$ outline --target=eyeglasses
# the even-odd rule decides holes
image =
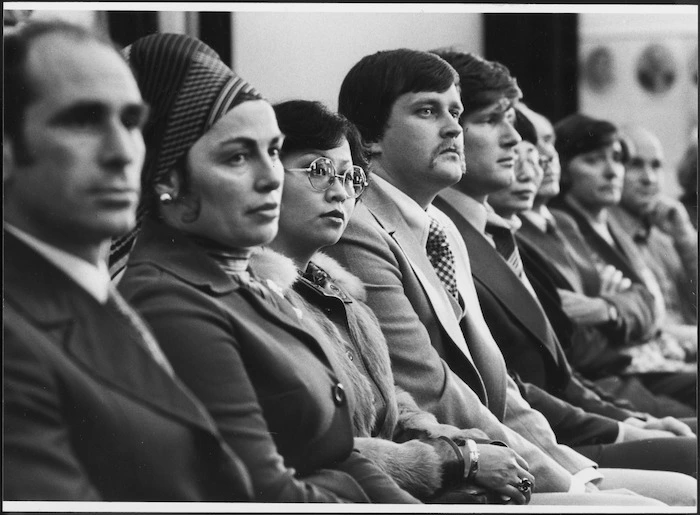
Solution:
[[[340,180],[343,187],[349,198],[356,198],[360,196],[368,184],[367,178],[365,172],[360,166],[354,165],[342,174],[338,174],[335,167],[330,159],[325,157],[319,157],[312,162],[308,168],[286,168],[285,170],[291,172],[303,172],[307,174],[310,183],[313,189],[319,191],[326,191],[331,187],[337,178]]]

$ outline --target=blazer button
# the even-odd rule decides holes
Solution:
[[[353,355],[351,351],[346,351],[346,356],[350,359],[348,360],[353,361],[354,359]]]
[[[345,405],[346,401],[346,396],[343,385],[341,383],[337,383],[332,386],[332,394],[333,400],[336,406],[341,406]]]

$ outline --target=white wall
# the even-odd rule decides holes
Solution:
[[[697,72],[698,20],[697,7],[685,6],[693,8],[695,12],[677,13],[643,12],[620,14],[612,13],[581,13],[580,18],[580,62],[584,61],[593,49],[603,46],[609,49],[613,57],[612,71],[614,79],[609,89],[598,92],[589,87],[582,74],[579,92],[580,112],[610,120],[618,124],[640,124],[653,131],[661,140],[665,150],[667,163],[663,187],[667,193],[676,196],[681,192],[675,177],[676,166],[683,154],[698,120],[698,91],[692,75]],[[666,93],[652,94],[643,89],[638,82],[636,70],[638,59],[646,47],[653,43],[661,44],[669,50],[677,73],[674,85]]]
[[[444,13],[274,12],[234,12],[232,25],[234,69],[273,102],[297,98],[323,101],[333,109],[337,108],[337,96],[343,79],[351,67],[363,56],[382,50],[406,47],[422,50],[451,45],[457,45],[466,50],[482,53],[481,15],[473,13]]]

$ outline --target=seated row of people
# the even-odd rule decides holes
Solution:
[[[395,50],[367,56],[348,73],[341,88],[338,115],[314,101],[292,101],[272,106],[201,41],[182,35],[155,33],[124,49],[129,68],[106,41],[66,23],[31,23],[5,39],[5,264],[9,280],[5,285],[5,497],[14,500],[217,500],[275,502],[474,503],[627,505],[694,504],[696,437],[684,422],[623,408],[604,398],[573,372],[562,349],[564,330],[549,325],[546,307],[529,271],[494,254],[487,268],[495,278],[514,276],[522,288],[555,365],[531,357],[526,329],[512,329],[521,351],[506,350],[497,326],[510,324],[510,311],[494,322],[487,281],[462,223],[437,208],[455,192],[469,196],[467,185],[512,178],[518,138],[512,122],[520,92],[504,68],[464,53]],[[477,208],[493,218],[485,198],[497,189],[471,197]],[[589,459],[599,443],[611,448],[604,463]],[[111,241],[111,282],[106,262]]]

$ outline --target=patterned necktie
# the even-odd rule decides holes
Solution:
[[[524,273],[522,261],[512,233],[508,228],[497,225],[491,223],[487,223],[485,228],[486,232],[492,236],[496,250],[505,260],[518,277],[522,278]]]
[[[426,245],[426,249],[428,257],[439,278],[449,293],[460,303],[459,294],[457,287],[454,256],[449,246],[444,228],[441,225],[436,219],[430,217],[430,221],[428,239]]]
[[[116,289],[110,288],[108,300],[108,305],[111,305],[135,330],[140,337],[140,343],[151,355],[156,362],[171,376],[174,376],[174,372],[169,362],[155,339],[140,317],[128,304]]]

